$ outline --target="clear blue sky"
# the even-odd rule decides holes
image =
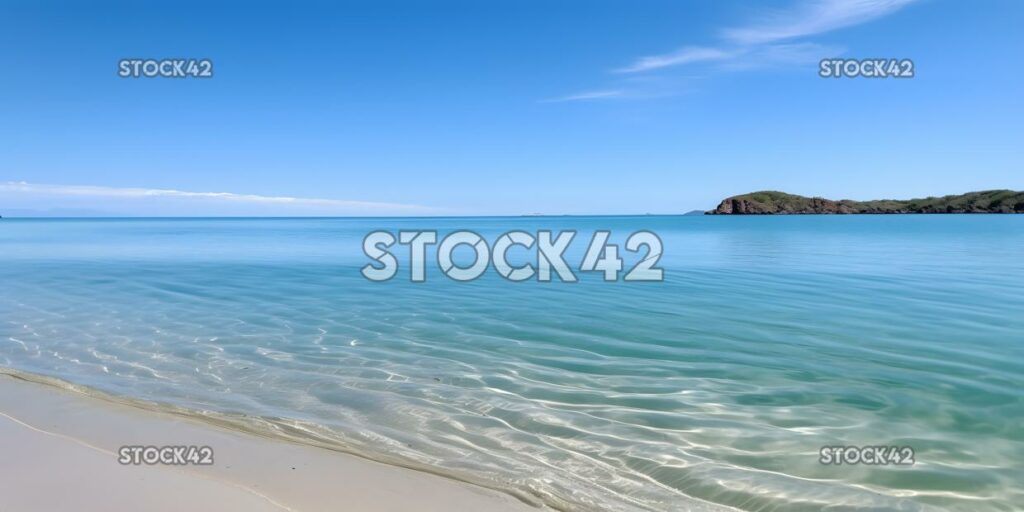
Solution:
[[[396,0],[326,3],[97,3],[7,0],[0,5],[0,209],[74,209],[132,214],[371,214],[672,213],[711,208],[724,196],[762,189],[853,199],[926,196],[993,188],[1024,189],[1022,103],[1024,2],[1013,0],[862,0],[704,1]],[[826,57],[907,57],[916,61],[915,79],[824,79],[817,77],[818,61]],[[127,79],[116,76],[119,58],[209,57],[215,65],[213,79]]]

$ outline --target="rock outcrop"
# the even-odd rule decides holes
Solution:
[[[727,198],[720,203],[716,209],[706,212],[708,214],[733,215],[821,214],[891,214],[914,213],[1024,213],[1024,193],[1008,190],[993,190],[940,197],[905,200],[880,200],[868,201],[834,200],[817,197],[808,197],[773,191],[756,192]]]

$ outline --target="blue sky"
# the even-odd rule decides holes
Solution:
[[[712,208],[724,196],[764,189],[852,199],[919,197],[994,188],[1024,189],[1022,79],[1024,1],[891,0],[673,1],[395,0],[327,3],[93,3],[14,0],[0,3],[0,57],[6,66],[0,84],[0,210],[149,215],[415,215],[673,213]],[[914,79],[822,79],[817,76],[818,60],[831,57],[911,57],[917,66]],[[127,79],[116,76],[119,58],[208,57],[215,63],[213,79]]]

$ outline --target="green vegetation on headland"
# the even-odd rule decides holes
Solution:
[[[773,191],[762,191],[730,197],[722,201],[717,208],[706,212],[708,214],[758,215],[783,214],[899,214],[1012,213],[1024,213],[1024,192],[1005,190],[991,190],[939,197],[930,197],[921,199],[856,201],[850,200],[831,200],[818,197],[808,197]]]

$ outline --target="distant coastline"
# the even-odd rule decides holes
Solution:
[[[762,215],[807,214],[933,214],[998,213],[1003,214],[1024,213],[1024,192],[1008,190],[991,190],[939,197],[903,200],[874,200],[870,201],[832,200],[819,197],[808,197],[775,191],[763,191],[734,196],[722,200],[716,209],[704,212],[708,215]]]

